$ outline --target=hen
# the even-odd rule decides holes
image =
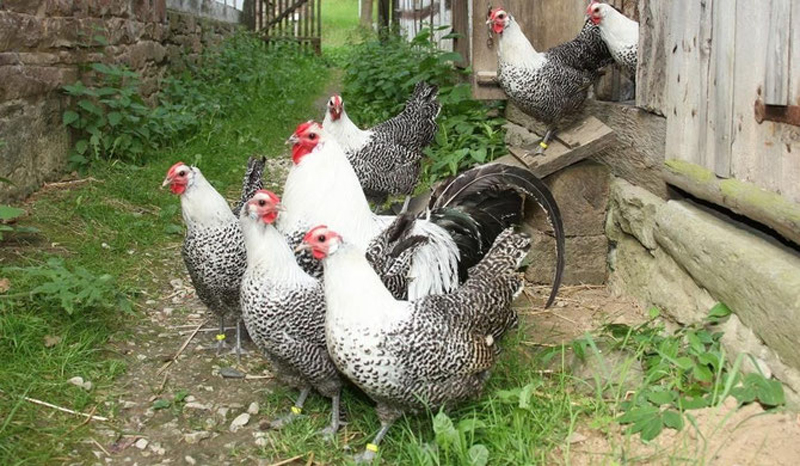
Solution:
[[[344,150],[360,182],[366,196],[377,205],[383,204],[389,195],[410,195],[414,190],[419,180],[420,162],[424,155],[422,150],[432,142],[438,129],[435,119],[439,114],[440,106],[437,100],[438,88],[420,81],[416,86],[403,111],[396,116],[367,130],[361,130],[349,119],[340,96],[335,95],[329,100],[323,126],[337,141]]]
[[[637,69],[638,53],[639,27],[638,22],[631,20],[609,5],[593,1],[587,8],[588,19],[598,27],[602,38],[616,62],[624,68],[631,77],[635,79]]]
[[[522,288],[523,280],[516,271],[529,249],[530,239],[509,229],[503,231],[480,262],[469,271],[469,279],[453,293],[408,301],[396,300],[383,284],[358,247],[327,227],[316,227],[305,236],[304,245],[324,262],[324,286],[327,305],[326,332],[328,350],[338,369],[375,401],[381,429],[359,459],[370,461],[378,449],[378,445],[394,421],[403,414],[436,409],[446,403],[455,403],[479,395],[499,354],[496,342],[509,329],[517,324],[517,317],[510,305]]]
[[[323,433],[333,435],[339,428],[339,399],[342,382],[339,374],[327,353],[324,327],[326,307],[321,283],[300,268],[286,239],[273,225],[281,209],[279,197],[268,191],[260,190],[245,204],[240,216],[240,220],[247,252],[247,267],[241,285],[242,316],[248,332],[254,342],[264,353],[281,381],[301,390],[300,396],[287,416],[271,424],[279,428],[301,413],[304,402],[312,387],[324,396],[332,399],[333,410],[331,424]]]
[[[161,187],[169,185],[172,193],[180,196],[183,218],[187,228],[182,250],[183,259],[199,299],[219,318],[218,351],[224,347],[224,323],[226,316],[237,320],[237,340],[235,349],[237,356],[241,356],[241,315],[239,298],[241,281],[246,265],[246,254],[241,228],[237,218],[228,203],[205,178],[199,169],[178,162],[169,169]],[[242,189],[243,197],[261,188],[264,159],[250,158],[244,179]],[[243,201],[240,201],[235,210],[240,210]]]

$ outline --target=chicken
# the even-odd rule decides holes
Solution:
[[[304,246],[324,262],[324,286],[327,305],[326,336],[329,353],[339,370],[376,402],[381,429],[358,460],[371,461],[381,441],[394,421],[403,414],[437,409],[446,403],[456,403],[479,395],[499,354],[496,343],[506,331],[517,324],[517,317],[510,304],[522,289],[523,280],[516,270],[528,252],[531,239],[508,228],[498,236],[490,250],[469,273],[469,279],[453,293],[408,301],[396,300],[383,284],[359,248],[333,230],[320,226],[311,230],[304,239]]]
[[[536,153],[543,153],[563,119],[577,112],[582,106],[587,96],[587,91],[597,76],[597,67],[607,64],[607,49],[599,45],[596,32],[591,25],[586,25],[576,39],[542,53],[536,51],[525,36],[516,20],[502,8],[496,8],[490,11],[487,23],[499,38],[497,49],[498,57],[498,82],[509,98],[527,114],[545,123],[548,129]]]
[[[344,150],[357,175],[366,196],[377,205],[382,205],[389,195],[410,195],[414,190],[419,180],[420,162],[424,155],[422,150],[432,143],[438,129],[435,119],[439,114],[440,106],[437,100],[438,88],[420,81],[416,86],[403,111],[396,116],[367,130],[361,130],[349,119],[340,96],[335,95],[329,100],[323,126],[337,141]]]
[[[281,209],[279,198],[271,192],[260,189],[244,206],[240,215],[240,221],[247,253],[247,267],[241,284],[241,303],[243,320],[250,336],[272,365],[275,373],[282,382],[301,390],[300,396],[287,416],[272,423],[272,427],[281,427],[301,413],[304,401],[313,388],[324,396],[332,399],[333,409],[331,425],[322,432],[331,437],[339,428],[339,402],[342,380],[326,349],[324,324],[326,306],[321,282],[308,274],[295,262],[294,252],[285,238],[273,225]]]
[[[278,229],[290,238],[299,238],[298,232],[320,224],[329,226],[365,252],[369,249],[375,269],[383,271],[394,270],[393,275],[385,277],[395,297],[412,299],[453,291],[466,277],[466,271],[480,260],[502,230],[521,221],[524,199],[530,199],[543,207],[554,229],[557,248],[557,261],[554,282],[548,304],[552,303],[559,288],[564,265],[564,243],[563,226],[557,205],[546,185],[527,170],[499,164],[475,168],[441,185],[435,192],[429,207],[414,224],[411,234],[425,239],[414,244],[411,252],[392,257],[388,250],[390,232],[387,228],[396,217],[373,215],[354,172],[341,148],[317,123],[308,122],[301,125],[290,139],[294,164],[285,183],[283,199],[287,211],[278,220]]]
[[[637,72],[639,29],[638,22],[631,20],[609,5],[593,1],[587,8],[587,15],[590,21],[598,26],[602,38],[609,50],[615,61],[625,69],[634,80]]]
[[[236,350],[237,357],[241,356],[240,286],[246,265],[246,254],[241,228],[237,218],[227,202],[204,177],[199,169],[178,162],[169,169],[162,186],[169,186],[172,193],[180,196],[183,218],[187,228],[182,251],[183,258],[198,297],[219,319],[219,332],[216,336],[218,353],[225,345],[224,318],[237,319]],[[241,191],[245,194],[261,187],[264,159],[250,158]],[[237,209],[242,205],[241,200]]]

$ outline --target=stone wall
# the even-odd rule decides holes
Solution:
[[[611,185],[606,231],[611,245],[609,257],[610,276],[609,285],[613,291],[636,297],[644,306],[657,306],[671,319],[684,325],[701,321],[716,302],[724,302],[734,313],[722,327],[725,350],[734,357],[742,353],[752,355],[743,359],[744,371],[760,370],[767,376],[771,375],[785,383],[788,402],[795,408],[800,407],[800,354],[797,350],[797,336],[800,332],[800,253],[768,236],[716,211],[707,209],[686,200],[664,200],[621,179],[615,179]]]
[[[30,193],[47,180],[58,176],[64,168],[71,143],[69,131],[62,126],[62,114],[70,103],[60,90],[63,85],[91,77],[84,66],[92,62],[123,63],[142,75],[142,93],[149,95],[156,91],[160,81],[169,67],[180,66],[187,60],[197,60],[205,47],[217,43],[236,28],[236,24],[199,17],[191,13],[168,10],[166,0],[0,0],[0,175],[13,181],[15,186],[0,184],[0,199],[20,198]],[[213,0],[195,0],[190,3],[198,9],[197,15],[210,10]]]

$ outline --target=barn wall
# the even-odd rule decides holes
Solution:
[[[800,204],[800,127],[782,123],[756,121],[754,107],[756,101],[774,98],[778,104],[800,105],[800,22],[800,2],[787,0],[709,0],[703,1],[642,0],[642,11],[648,21],[642,26],[637,104],[667,117],[667,141],[666,158],[688,161],[713,171],[719,177],[746,181]]]
[[[435,28],[442,26],[450,26],[453,24],[452,11],[452,0],[397,0],[400,30],[409,40],[414,38],[423,28],[431,25]],[[453,51],[453,39],[444,39],[442,38],[450,32],[448,28],[434,33],[434,39],[440,48],[447,51]]]

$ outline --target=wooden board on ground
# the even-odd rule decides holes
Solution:
[[[511,156],[538,176],[542,178],[589,157],[594,154],[610,147],[616,141],[614,131],[596,118],[589,116],[576,125],[565,131],[556,135],[556,140],[552,142],[543,155],[534,155],[537,147],[509,147],[511,155],[500,158],[496,162],[505,163],[511,162]]]

